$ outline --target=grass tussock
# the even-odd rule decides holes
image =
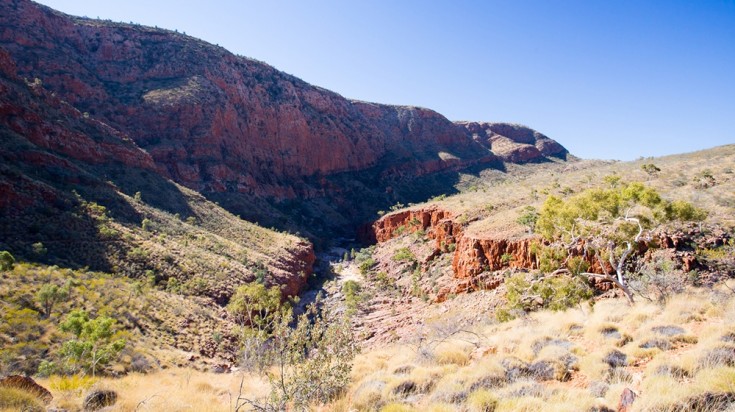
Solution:
[[[729,314],[735,300],[735,294],[725,290],[707,290],[701,289],[673,296],[665,305],[643,301],[631,306],[616,300],[599,301],[593,308],[582,307],[561,312],[537,312],[523,319],[480,327],[476,332],[483,338],[475,343],[477,347],[494,347],[478,356],[469,356],[465,341],[448,339],[438,347],[433,358],[408,355],[416,348],[399,346],[376,353],[368,352],[358,357],[359,373],[344,398],[355,410],[411,410],[431,408],[476,411],[554,411],[615,409],[622,393],[627,388],[638,394],[633,410],[681,410],[683,404],[693,408],[706,400],[724,401],[735,395],[735,317]],[[709,310],[716,304],[726,308],[721,311]],[[647,347],[643,344],[652,340],[658,344]]]
[[[37,397],[30,393],[20,389],[12,388],[0,387],[0,411],[17,411],[42,412],[46,410],[42,402],[37,399]]]
[[[58,387],[59,377],[38,380],[39,384],[49,387],[55,397],[52,406],[69,410],[80,410],[85,395],[95,389],[105,389],[114,391],[119,395],[114,410],[123,412],[144,410],[153,411],[165,410],[172,411],[200,410],[205,411],[230,411],[234,409],[239,395],[253,399],[267,395],[267,385],[258,378],[237,373],[229,374],[215,374],[187,369],[170,369],[148,374],[131,373],[121,378],[102,378],[96,381],[92,385],[81,388],[73,385]],[[239,389],[242,381],[242,391]]]

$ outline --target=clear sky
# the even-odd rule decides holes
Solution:
[[[269,64],[281,70],[350,98],[385,103],[430,107],[452,120],[505,121],[525,124],[559,141],[575,154],[585,158],[630,159],[691,151],[735,142],[735,0],[603,0],[444,0],[210,0],[44,0],[40,2],[67,13],[175,29]]]

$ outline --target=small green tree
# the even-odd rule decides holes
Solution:
[[[257,282],[253,282],[240,286],[232,297],[227,307],[228,312],[235,318],[236,322],[245,327],[245,334],[258,334],[263,333],[267,335],[271,333],[277,323],[284,317],[290,316],[291,310],[289,306],[283,303],[280,290],[276,285],[268,289],[264,284]]]
[[[60,287],[54,284],[44,284],[39,290],[36,295],[36,297],[44,310],[44,314],[46,318],[50,317],[54,305],[59,302],[67,298],[69,294],[69,289],[65,287]]]
[[[65,342],[62,346],[60,354],[75,368],[81,368],[95,376],[97,370],[101,367],[116,359],[126,344],[125,339],[115,339],[114,327],[116,322],[114,319],[104,316],[100,316],[95,319],[90,319],[87,313],[82,310],[73,310],[60,325],[63,331],[72,333],[75,338]]]
[[[42,242],[37,242],[32,244],[32,249],[34,254],[38,256],[42,256],[46,254],[47,253],[47,249]]]
[[[608,189],[589,189],[565,200],[551,195],[544,203],[536,226],[538,232],[554,247],[558,247],[567,251],[570,258],[582,246],[584,257],[597,258],[603,271],[610,267],[614,270],[615,275],[608,274],[580,273],[589,277],[597,277],[610,281],[622,290],[627,299],[632,303],[634,298],[627,284],[628,259],[636,252],[639,242],[648,238],[651,231],[665,222],[677,220],[685,221],[702,220],[706,217],[706,212],[684,201],[666,201],[653,189],[639,183],[616,185]]]
[[[327,312],[320,310],[320,296],[316,301],[307,307],[306,312],[297,318],[294,327],[290,326],[292,316],[283,316],[275,322],[273,332],[267,335],[254,335],[247,338],[259,344],[246,343],[244,353],[245,361],[252,369],[265,377],[269,381],[270,391],[267,397],[256,399],[246,397],[241,392],[238,396],[235,410],[239,411],[247,407],[261,411],[310,410],[310,405],[323,404],[336,398],[349,383],[353,360],[358,351],[347,318],[330,316]]]
[[[0,270],[10,270],[14,269],[15,259],[10,252],[6,251],[0,251]]]
[[[360,284],[353,280],[347,280],[342,286],[342,292],[345,298],[345,303],[347,307],[348,314],[354,314],[357,310],[358,304],[361,298],[360,296],[361,288]]]
[[[360,263],[358,267],[360,272],[363,276],[366,276],[370,271],[377,263],[372,257],[369,257]]]
[[[526,206],[523,210],[522,214],[519,217],[516,221],[520,224],[527,227],[529,234],[532,234],[534,231],[536,223],[538,219],[539,215],[537,211],[534,207],[530,206]]]

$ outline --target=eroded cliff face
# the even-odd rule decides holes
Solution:
[[[120,132],[99,121],[90,118],[46,90],[40,81],[31,80],[27,83],[17,75],[15,63],[5,49],[0,48],[0,125],[15,133],[21,135],[37,147],[55,152],[70,158],[93,164],[116,162],[129,166],[153,171],[155,166],[151,157]],[[74,168],[69,162],[49,154],[6,147],[2,149],[6,156],[20,156],[32,163],[40,165],[54,165],[66,168]]]
[[[535,161],[566,151],[551,140],[525,127],[495,123],[455,124],[432,110],[408,106],[394,106],[350,100],[281,72],[261,62],[239,56],[195,38],[167,30],[69,16],[28,0],[0,0],[0,115],[0,129],[18,143],[0,149],[2,159],[24,171],[0,174],[0,213],[23,214],[26,206],[56,203],[76,204],[70,195],[73,184],[91,187],[90,192],[102,192],[120,206],[126,202],[118,196],[143,191],[153,206],[184,215],[189,213],[171,181],[198,191],[236,215],[273,226],[308,232],[312,238],[328,238],[336,232],[351,233],[378,210],[396,202],[417,202],[452,188],[453,173],[471,166],[496,167],[503,161]],[[419,219],[418,228],[430,229],[438,251],[447,250],[459,241],[462,229],[445,212],[435,211],[432,216],[409,216],[408,220]],[[282,272],[300,274],[295,278],[283,278],[286,291],[298,291],[306,281],[300,273],[309,273],[314,254],[310,247],[297,249],[292,263],[284,263]],[[431,180],[430,189],[414,182],[423,177]],[[33,167],[44,172],[43,180],[33,176]],[[395,228],[379,236],[392,236]],[[126,180],[125,173],[138,173]],[[15,229],[1,228],[7,234]]]
[[[485,271],[496,271],[504,268],[527,269],[535,269],[537,264],[532,249],[534,244],[539,245],[540,239],[533,237],[517,240],[478,238],[465,236],[460,239],[453,257],[452,265],[455,277],[459,279],[474,277]]]
[[[389,214],[375,222],[372,227],[373,235],[376,241],[383,242],[405,233],[413,233],[421,230],[425,231],[430,229],[427,234],[431,239],[435,239],[437,243],[437,247],[443,243],[455,243],[456,239],[461,234],[461,227],[453,223],[451,213],[437,208],[428,208],[430,209],[407,210]]]
[[[544,243],[539,236],[529,235],[518,238],[507,238],[495,236],[491,233],[485,234],[475,234],[468,232],[462,224],[458,223],[450,212],[434,206],[421,209],[404,210],[387,215],[373,223],[371,229],[377,243],[386,242],[407,233],[423,231],[429,239],[435,239],[434,252],[428,256],[430,260],[443,253],[453,253],[451,259],[453,281],[441,287],[435,297],[435,301],[444,301],[448,295],[469,292],[480,289],[491,290],[503,283],[503,276],[496,272],[505,269],[518,269],[529,270],[538,269],[538,260],[535,250]],[[728,243],[728,235],[720,229],[710,229],[703,231],[695,226],[669,231],[662,230],[654,233],[650,240],[641,242],[636,248],[646,261],[652,258],[650,253],[656,250],[662,250],[668,258],[675,262],[686,272],[701,267],[690,245],[695,244],[701,249],[714,248]],[[596,256],[584,254],[584,241],[580,241],[576,248],[570,251],[572,255],[584,257],[589,265],[588,272],[600,274],[616,272],[611,264],[600,260]],[[613,282],[592,277],[589,282],[595,289],[604,292],[614,288]]]
[[[417,176],[481,164],[498,164],[498,152],[504,161],[523,162],[567,152],[561,146],[541,134],[519,126],[491,123],[454,124],[433,110],[406,106],[394,106],[354,101],[306,83],[258,61],[234,55],[217,46],[168,30],[72,17],[26,0],[1,0],[0,5],[0,45],[10,53],[21,76],[40,79],[46,88],[74,107],[128,135],[151,156],[162,173],[176,181],[198,191],[220,193],[231,192],[285,199],[329,196],[332,187],[318,177],[372,169],[378,178]]]
[[[288,254],[278,261],[274,263],[271,269],[271,275],[275,284],[280,286],[282,296],[285,298],[298,296],[305,290],[309,278],[313,273],[313,268],[316,258],[312,243],[302,241],[297,243],[288,249]]]
[[[302,178],[378,167],[383,170],[419,174],[496,160],[489,151],[469,137],[467,132],[434,111],[415,107],[393,106],[352,101],[283,73],[261,62],[233,55],[221,48],[184,35],[164,30],[71,17],[25,0],[2,0],[0,4],[0,43],[14,58],[21,76],[41,79],[47,88],[75,107],[129,135],[141,148],[145,149],[168,176],[185,185],[200,191],[237,192],[287,198],[319,195],[319,188],[304,186]]]
[[[484,238],[467,235],[462,224],[455,221],[452,213],[437,207],[430,207],[423,209],[411,209],[389,214],[373,223],[371,228],[374,239],[378,242],[384,242],[404,234],[423,231],[429,239],[433,239],[435,252],[432,256],[449,251],[454,251],[452,265],[455,278],[460,279],[473,277],[485,271],[493,271],[505,268],[519,268],[530,269],[535,267],[536,263],[532,251],[532,245],[539,242],[539,238],[531,237],[516,240]]]

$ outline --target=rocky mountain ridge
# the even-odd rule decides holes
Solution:
[[[259,203],[260,209],[269,208],[259,199],[266,199],[271,206],[302,199],[322,199],[346,226],[354,225],[353,210],[359,193],[368,187],[374,204],[388,205],[409,199],[396,187],[418,177],[443,172],[452,172],[470,167],[502,167],[502,162],[540,162],[551,156],[565,158],[567,153],[561,145],[530,129],[512,125],[477,123],[454,123],[432,110],[416,107],[384,105],[350,100],[281,72],[261,62],[231,54],[220,47],[168,30],[69,16],[27,0],[1,0],[0,5],[0,47],[8,53],[20,78],[39,79],[44,88],[88,117],[100,121],[130,139],[151,157],[160,175],[214,198],[233,212],[270,224],[278,219],[265,219],[243,203]],[[296,219],[301,226],[317,226],[331,223],[295,218],[282,211],[280,221]],[[358,211],[358,219],[366,219],[380,207]],[[354,189],[344,187],[353,182],[360,182]]]

